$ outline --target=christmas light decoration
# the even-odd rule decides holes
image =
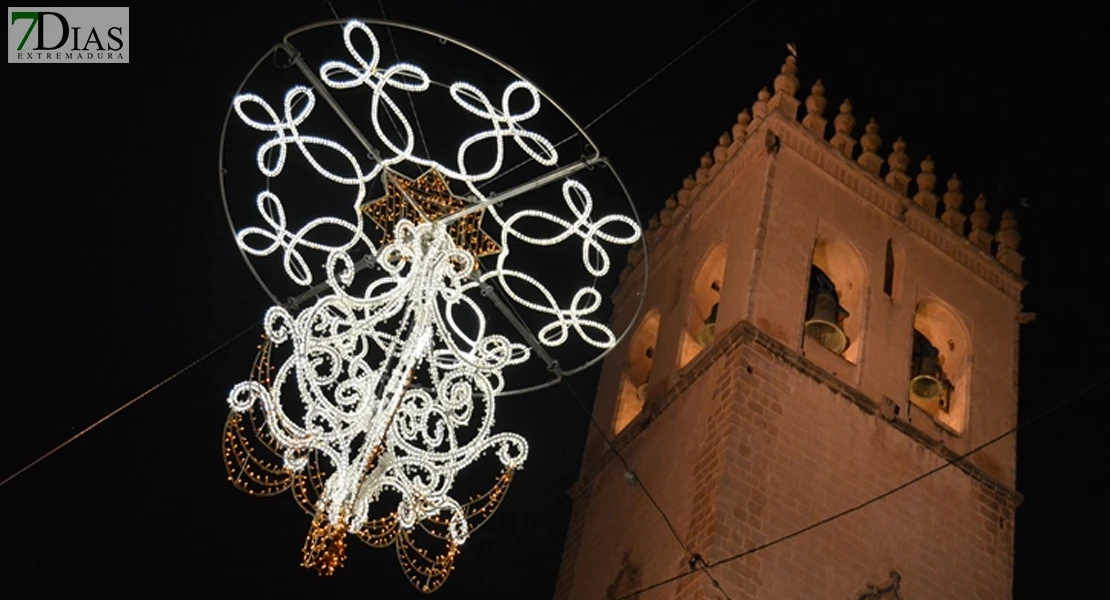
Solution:
[[[415,180],[410,180],[401,176],[390,178],[385,184],[387,192],[381,199],[363,205],[362,209],[383,232],[382,241],[390,241],[392,229],[398,221],[403,219],[419,222],[428,219],[434,220],[457,213],[468,207],[465,201],[451,194],[448,184],[437,171],[431,170]],[[457,245],[480,258],[498,253],[500,248],[494,240],[481,229],[480,225],[484,211],[479,210],[468,214],[448,225],[448,230]]]
[[[465,540],[493,514],[528,456],[528,444],[520,434],[494,431],[496,399],[505,391],[506,370],[575,337],[604,352],[616,345],[619,336],[595,317],[603,298],[595,287],[582,287],[564,304],[542,281],[511,262],[514,247],[578,244],[584,269],[595,281],[611,270],[607,247],[637,243],[642,232],[635,220],[622,214],[595,216],[595,201],[584,183],[568,176],[586,165],[560,168],[556,146],[524,125],[541,111],[541,93],[523,79],[505,86],[497,106],[477,86],[460,82],[435,87],[426,71],[412,64],[383,65],[378,40],[365,21],[350,21],[342,29],[351,62],[327,61],[315,72],[303,68],[311,86],[292,86],[278,111],[259,95],[244,93],[235,97],[232,108],[242,123],[268,136],[255,154],[259,173],[274,181],[298,155],[322,178],[351,190],[345,214],[320,216],[294,227],[282,198],[268,186],[254,200],[262,224],[237,229],[236,242],[246,255],[262,258],[280,256],[286,276],[296,285],[315,290],[311,303],[272,306],[265,315],[263,343],[249,378],[233,387],[227,399],[231,410],[224,430],[224,455],[230,481],[252,495],[269,496],[289,491],[312,519],[303,550],[303,565],[329,576],[344,563],[349,534],[374,547],[395,547],[405,574],[417,588],[428,593],[443,585]],[[393,94],[444,92],[460,112],[486,120],[488,128],[461,141],[452,166],[417,154],[415,129]],[[310,132],[319,97],[336,110],[332,90],[369,91],[369,122],[376,141],[365,155]],[[482,299],[494,294],[546,320],[531,339],[515,340],[491,330]],[[501,173],[510,147],[551,171],[544,177],[494,197],[481,188]],[[455,498],[460,472],[487,456],[500,462],[500,472],[487,492],[461,501]],[[550,210],[507,210],[505,200],[560,181],[563,204]],[[471,153],[478,144],[493,145],[492,165],[475,170]],[[324,167],[319,150],[337,154],[345,168]],[[541,222],[556,233],[540,237],[528,223]],[[481,228],[486,216],[498,232],[497,240]],[[380,180],[385,193],[370,199],[368,189]],[[324,228],[341,232],[341,241],[321,235]],[[356,47],[356,38],[371,48],[367,58]],[[467,189],[465,197],[452,193],[452,183]],[[286,51],[304,66],[303,58],[286,44]],[[307,255],[322,255],[322,270]]]

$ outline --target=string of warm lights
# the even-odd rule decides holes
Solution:
[[[288,479],[297,503],[312,516],[315,501],[323,487],[323,472],[318,469],[317,455],[313,454],[304,473],[288,477],[284,469],[275,469],[276,463],[270,462],[264,463],[271,479],[275,481]],[[125,409],[188,370],[249,331],[253,326],[221,344],[197,360],[191,363],[161,382],[127,402],[9,476],[0,482],[0,486],[5,485],[20,475]],[[730,21],[754,4],[756,0],[752,0],[668,63],[654,73],[588,123],[582,129],[588,129],[594,125],[664,72],[680,59]],[[309,278],[307,263],[300,261],[295,248],[303,245],[312,228],[328,221],[312,222],[292,236],[270,238],[275,242],[270,251],[283,247],[293,255],[286,260],[286,270],[294,261]],[[245,436],[240,436],[238,428],[242,426],[239,421],[240,415],[229,415],[228,424],[225,428],[224,447],[225,461],[230,448],[238,440],[245,441]],[[253,450],[248,449],[246,455],[239,453],[238,458],[234,468],[229,466],[229,476],[237,486],[244,475],[242,468],[250,465],[247,456],[253,456]],[[279,224],[272,223],[268,216],[273,209],[281,210],[280,205],[263,208],[264,198],[259,195],[260,212],[269,225],[277,232],[286,233],[284,216]],[[482,187],[488,186],[503,176],[515,171],[531,161],[529,157],[483,182]],[[255,411],[247,411],[251,418],[252,432],[260,438],[265,439],[264,428],[260,426]],[[240,233],[244,238],[249,232],[269,237],[271,232],[265,230],[247,228]],[[556,149],[579,134],[573,134],[552,146]],[[328,3],[333,15],[338,21],[338,15],[330,2]],[[270,111],[270,118],[275,124],[278,120],[276,114]],[[332,224],[346,228],[346,224],[338,220]],[[227,427],[232,428],[233,437],[229,439],[227,435]],[[240,241],[240,246],[249,253],[255,254],[248,248]],[[359,531],[359,537],[364,539],[365,529]],[[284,158],[284,145],[279,149]],[[319,245],[317,249],[327,249],[327,246]],[[267,448],[271,448],[272,441],[267,443]],[[348,229],[354,233],[356,229]],[[264,476],[261,481],[267,481]],[[276,491],[271,494],[281,493]]]
[[[242,491],[254,496],[274,496],[291,490],[297,502],[313,519],[304,547],[302,565],[326,576],[334,574],[345,562],[347,530],[343,524],[332,525],[322,512],[314,512],[328,473],[322,470],[318,460],[310,460],[302,472],[294,472],[271,458],[281,453],[258,419],[258,411],[250,410],[245,413],[231,412],[225,425],[224,454],[229,481]],[[460,547],[451,538],[449,530],[451,522],[440,514],[433,514],[418,525],[425,533],[444,542],[438,552],[431,553],[419,545],[410,531],[400,528],[396,512],[383,517],[369,519],[354,534],[367,545],[377,548],[396,547],[403,570],[415,587],[427,593],[439,588],[453,569],[453,564]],[[471,533],[482,526],[496,511],[513,479],[514,469],[505,469],[486,493],[472,496],[462,505]],[[264,334],[251,373],[251,379],[267,387],[272,386],[271,343]],[[368,470],[375,466],[375,455]]]
[[[465,509],[447,495],[459,471],[488,452],[495,452],[507,469],[519,469],[527,455],[527,443],[517,434],[493,433],[493,399],[500,391],[502,367],[528,358],[527,348],[501,337],[479,334],[474,348],[460,348],[450,337],[446,320],[435,309],[439,301],[456,294],[472,269],[473,256],[456,248],[444,228],[431,223],[415,226],[403,220],[395,231],[395,240],[383,249],[382,269],[393,274],[381,294],[358,297],[335,293],[295,317],[280,306],[270,310],[265,321],[267,337],[275,344],[293,341],[293,355],[277,368],[275,376],[251,379],[235,387],[228,400],[236,414],[260,407],[273,450],[280,450],[284,468],[294,473],[306,470],[309,452],[323,456],[332,469],[316,502],[317,516],[306,549],[306,564],[321,565],[320,572],[329,575],[341,562],[342,546],[325,541],[360,528],[368,519],[367,510],[385,489],[401,493],[395,519],[407,530],[430,516],[447,512],[447,532],[455,545],[462,544],[470,533]],[[229,452],[228,464],[249,473],[248,481],[264,483],[264,490],[279,489],[284,485],[271,469],[259,474],[254,468],[264,462],[244,459],[249,444],[228,444],[239,452]],[[296,392],[307,412],[303,426],[290,417],[281,402],[281,389],[294,377]],[[456,430],[468,424],[478,399],[489,405],[471,439],[463,440]],[[413,371],[421,363],[436,387],[434,395],[423,389],[405,389]],[[462,358],[451,365],[433,365],[426,360],[438,338],[442,353]],[[384,358],[375,369],[365,359],[372,343]],[[267,351],[257,363],[268,367]],[[384,330],[395,323],[397,331]]]

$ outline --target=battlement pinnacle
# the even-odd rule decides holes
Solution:
[[[653,215],[649,220],[647,230],[645,234],[646,242],[649,249],[653,249],[658,241],[658,236],[661,226],[660,217],[657,215]]]
[[[732,138],[737,143],[743,143],[746,139],[748,135],[748,127],[752,120],[753,119],[746,108],[737,116],[737,121],[732,128]]]
[[[856,140],[850,136],[855,124],[855,119],[852,113],[852,106],[849,100],[845,99],[840,106],[838,115],[833,119],[835,133],[830,141],[831,145],[840,151],[846,158],[851,158],[855,148]]]
[[[783,93],[788,95],[794,97],[799,86],[799,81],[796,75],[797,72],[796,59],[793,55],[786,57],[784,63],[780,68],[780,74],[774,79],[774,88],[776,93]]]
[[[935,173],[935,163],[929,155],[920,164],[921,172],[916,176],[917,192],[913,197],[913,201],[924,209],[932,217],[936,218],[938,198],[934,191],[936,187],[938,179]]]
[[[795,95],[799,86],[799,81],[796,75],[797,71],[796,58],[792,56],[787,56],[784,63],[780,69],[780,74],[775,78],[773,85],[775,92],[769,103],[769,110],[778,110],[791,119],[796,119],[800,102],[796,99]]]
[[[862,167],[873,175],[878,176],[884,160],[877,154],[882,142],[880,135],[878,135],[879,127],[875,119],[872,117],[865,127],[865,133],[860,140],[860,144],[863,150],[857,161]]]
[[[713,153],[714,163],[724,163],[728,158],[730,148],[732,144],[732,136],[726,131],[719,136],[718,141],[718,145],[714,148]]]
[[[974,203],[974,210],[970,216],[971,229],[969,233],[968,238],[975,246],[988,253],[991,251],[991,244],[994,237],[988,230],[991,218],[990,213],[986,210],[987,204],[987,200],[983,194],[979,194]]]
[[[995,236],[998,242],[996,253],[996,257],[998,261],[1015,273],[1020,275],[1024,257],[1017,252],[1021,240],[1016,215],[1012,210],[1007,209],[1002,214],[999,230]]]
[[[710,178],[710,171],[714,163],[713,159],[710,153],[706,152],[700,159],[698,168],[695,173],[695,180],[697,184],[702,185],[707,184]]]
[[[886,160],[890,168],[885,179],[886,183],[903,195],[908,194],[908,186],[910,178],[906,173],[910,163],[910,159],[906,151],[907,145],[900,136],[893,144],[893,150]]]
[[[963,238],[966,221],[971,223],[965,239],[988,255],[994,247],[995,260],[1019,277],[1024,258],[1017,250],[1021,237],[1013,211],[1004,211],[997,233],[989,232],[991,220],[985,196],[979,193],[974,202],[974,209],[969,216],[962,212],[964,197],[961,180],[955,173],[948,179],[943,197],[938,196],[936,164],[930,155],[920,161],[920,171],[912,178],[908,173],[911,161],[905,140],[898,136],[885,158],[879,154],[882,143],[876,118],[869,119],[858,142],[861,148],[860,156],[854,158],[857,141],[852,135],[856,122],[851,101],[845,97],[832,121],[834,133],[828,142],[834,149],[888,186],[903,198],[908,195],[911,179],[917,183],[912,199],[929,216],[936,220],[940,200],[944,203],[939,222]],[[751,107],[740,112],[731,128],[721,134],[712,150],[701,156],[694,172],[684,178],[680,189],[666,199],[663,209],[650,218],[644,229],[644,239],[647,251],[653,252],[682,219],[684,214],[710,184],[722,167],[735,156],[774,109],[796,118],[800,104],[795,96],[798,88],[796,56],[788,56],[773,83],[774,94],[765,86],[760,89]],[[829,123],[824,116],[829,103],[823,83],[819,78],[812,85],[804,103],[806,110],[800,125],[822,140]],[[628,250],[628,264],[620,275],[622,283],[644,259],[644,248],[637,245]],[[905,202],[896,202],[891,214],[894,219],[905,220]],[[778,136],[768,129],[768,138],[778,143]],[[686,237],[686,229],[678,233],[678,243]],[[884,163],[888,166],[885,176],[881,175]]]
[[[771,94],[765,86],[757,94],[757,99],[752,106],[752,122],[749,129],[754,129],[766,118],[769,112],[769,107],[768,102],[771,98]]]
[[[947,190],[942,198],[944,203],[945,208],[940,220],[958,234],[962,236],[966,219],[965,215],[959,210],[964,200],[964,194],[960,191],[962,183],[955,172],[947,182]]]
[[[804,126],[818,136],[824,139],[824,135],[827,124],[827,120],[822,117],[827,107],[827,100],[824,95],[825,89],[820,79],[818,79],[811,88],[811,94],[805,99],[806,114],[802,122]]]
[[[677,199],[680,206],[689,206],[693,198],[693,191],[697,184],[693,176],[688,175],[683,181],[683,187],[677,194]]]
[[[677,203],[673,196],[667,199],[663,210],[660,214],[660,222],[663,227],[668,227],[673,224],[676,210],[677,208]]]

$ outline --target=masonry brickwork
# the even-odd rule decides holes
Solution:
[[[614,431],[629,355],[619,346],[604,365],[594,414],[639,479],[631,484],[607,443],[594,432],[588,437],[555,600],[617,598],[634,591],[621,577],[633,565],[643,585],[688,571],[692,551],[711,563],[775,540],[868,500],[952,460],[954,465],[846,516],[712,569],[716,579],[732,599],[857,598],[895,572],[904,599],[1002,600],[1012,597],[1014,513],[1022,498],[1015,490],[1015,441],[1012,435],[960,461],[958,457],[1017,424],[1017,326],[1033,317],[1021,312],[1020,239],[1012,213],[1004,213],[996,233],[990,233],[985,200],[976,202],[970,220],[961,213],[962,189],[953,175],[942,198],[935,194],[936,164],[928,157],[914,179],[908,173],[907,144],[899,138],[884,161],[876,122],[870,121],[856,148],[850,102],[843,101],[827,141],[823,84],[813,84],[799,123],[796,66],[789,58],[771,91],[765,88],[645,229],[645,248],[633,251],[614,297],[618,329],[653,311],[662,315],[642,411],[618,431]],[[923,305],[949,316],[942,341],[960,355],[961,394],[945,415],[927,413],[908,400],[911,331],[930,315]],[[851,346],[839,356],[818,345],[802,333],[809,268],[827,245],[831,263],[842,265],[853,304]],[[719,308],[713,342],[691,351],[688,316],[696,313],[706,257],[722,257]],[[701,572],[640,596],[687,599],[724,597]],[[681,545],[639,487],[649,490],[682,537]],[[645,264],[650,264],[650,284],[639,308]],[[898,262],[893,285],[888,275],[892,255]]]

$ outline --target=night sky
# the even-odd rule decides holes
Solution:
[[[0,477],[5,477],[261,318],[270,303],[243,264],[224,218],[217,176],[219,133],[230,98],[249,68],[285,31],[332,16],[326,2],[238,4],[223,8],[130,8],[131,57],[128,65],[12,65],[6,69],[8,196],[3,335],[8,344]],[[970,3],[792,3],[763,0],[733,20],[597,123],[589,132],[623,176],[646,222],[777,72],[789,41],[799,48],[800,99],[822,77],[832,111],[846,95],[856,108],[857,138],[871,115],[880,123],[884,157],[896,135],[905,137],[914,165],[931,153],[943,182],[955,170],[964,182],[965,214],[979,191],[988,194],[995,229],[1003,207],[1017,210],[1026,258],[1024,307],[1039,316],[1022,330],[1020,416],[1027,419],[1106,375],[1110,315],[1104,289],[1108,269],[1105,117],[1096,91],[1107,46],[1104,26],[1076,11],[1036,4],[1036,11],[970,12]],[[353,543],[347,567],[328,580],[298,566],[308,520],[289,496],[250,498],[227,483],[219,449],[228,391],[249,369],[259,331],[253,331],[0,489],[0,506],[7,517],[0,573],[7,597],[206,597],[227,593],[249,598],[333,594],[343,597],[415,598],[392,553]],[[511,64],[564,105],[582,123],[589,122],[737,10],[744,3],[622,4],[596,1],[586,3],[452,2],[385,2],[387,15],[467,41]],[[1105,566],[1105,424],[1110,387],[1105,386],[1019,433],[1019,490],[1026,498],[1017,515],[1016,599],[1093,597],[1106,589],[1103,577],[1083,576]],[[566,491],[575,480],[589,420],[566,388],[505,400],[498,425],[528,437],[532,452],[500,511],[467,544],[440,598],[551,598],[571,504]],[[340,16],[381,17],[377,3],[334,2]],[[593,370],[571,381],[588,401],[597,385]],[[660,518],[641,526],[665,527]]]

